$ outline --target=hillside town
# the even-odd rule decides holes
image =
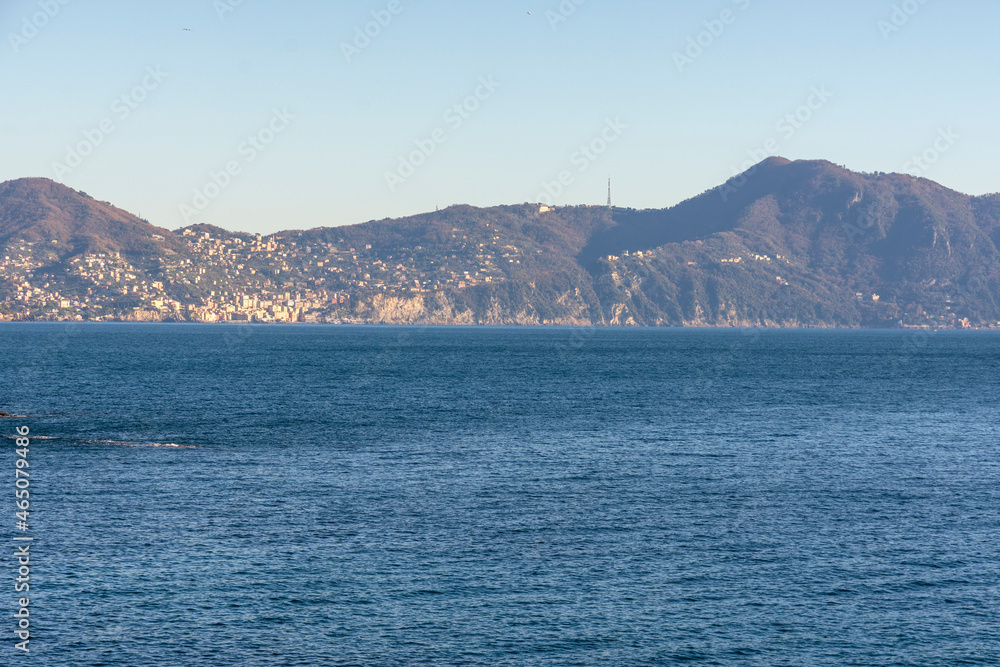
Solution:
[[[450,253],[433,252],[421,246],[376,250],[369,243],[357,248],[345,242],[302,241],[295,238],[203,232],[187,229],[178,233],[185,250],[130,259],[118,251],[88,252],[60,262],[58,243],[18,242],[5,249],[0,264],[0,318],[7,320],[148,321],[289,323],[352,322],[352,301],[378,295],[407,296],[439,294],[506,280],[507,272],[501,266],[518,267],[525,253],[518,246],[502,243],[500,234],[472,241],[455,228]]]
[[[0,320],[53,321],[112,321],[230,323],[351,323],[365,321],[356,315],[357,305],[378,296],[402,298],[431,297],[491,284],[498,286],[529,259],[525,249],[505,242],[497,231],[473,239],[453,228],[448,253],[417,246],[376,249],[370,244],[356,246],[340,238],[333,241],[305,240],[292,234],[268,237],[188,229],[176,233],[183,249],[130,259],[118,251],[87,252],[61,261],[58,242],[15,242],[0,255]],[[919,308],[904,314],[897,325],[904,328],[972,328],[972,322],[955,314],[950,298],[937,309]],[[647,263],[657,258],[654,251],[634,251],[602,258],[613,280],[620,283],[627,277],[651,274]],[[714,261],[723,266],[781,262],[788,265],[788,258],[749,253],[744,256],[721,256]],[[855,299],[877,304],[880,296],[858,293]],[[788,281],[778,275],[776,280],[787,287]],[[978,326],[1000,328],[1000,322]]]
[[[746,219],[740,207],[721,211],[712,190],[670,210],[524,204],[481,208],[459,204],[407,218],[374,220],[355,225],[278,232],[268,235],[234,232],[202,223],[171,232],[87,194],[46,179],[22,179],[0,184],[0,321],[95,321],[212,323],[457,324],[600,326],[847,327],[935,329],[1000,328],[1000,310],[993,295],[1000,289],[1000,256],[984,231],[1000,225],[1000,200],[975,200],[940,189],[938,199],[927,199],[928,219],[949,221],[946,227],[874,207],[882,222],[863,238],[845,228],[859,203],[856,188],[846,192],[844,202],[781,200],[796,225],[784,225],[768,204]],[[887,176],[851,175],[832,164],[786,165],[774,169],[820,170],[833,185],[850,176],[880,188]],[[897,247],[883,236],[893,224],[914,243]],[[973,202],[980,207],[978,223],[951,211],[968,211]],[[902,193],[917,185],[892,177]]]

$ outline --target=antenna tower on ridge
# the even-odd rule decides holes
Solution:
[[[609,176],[608,185],[608,197],[607,206],[609,209],[613,208],[612,202],[611,185],[611,179]]]

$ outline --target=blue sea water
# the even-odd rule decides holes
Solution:
[[[0,573],[0,663],[45,665],[1000,665],[1000,334],[975,332],[767,331],[2,324],[0,330],[1,411],[26,417],[0,420],[2,533],[13,552],[14,427],[31,428],[31,655],[14,649],[15,561],[7,557]]]

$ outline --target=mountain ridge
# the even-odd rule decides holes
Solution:
[[[482,208],[460,205],[404,218],[337,227],[289,230],[263,236],[198,225],[169,232],[85,194],[44,179],[23,179],[0,184],[0,239],[8,258],[0,276],[1,315],[9,319],[114,319],[421,323],[688,326],[922,327],[997,326],[1000,316],[1000,195],[968,196],[926,179],[903,174],[858,173],[824,160],[796,161],[772,157],[718,186],[669,208],[643,210],[589,206],[544,207],[526,204]],[[93,267],[103,253],[121,264],[110,283]],[[21,263],[9,259],[13,247]]]

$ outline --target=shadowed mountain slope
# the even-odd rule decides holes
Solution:
[[[127,256],[132,263],[114,276],[146,272],[142,289],[123,285],[129,308],[153,310],[147,303],[177,301],[176,312],[216,308],[224,318],[249,301],[301,301],[331,321],[423,323],[757,326],[993,326],[1000,320],[1000,194],[973,198],[924,179],[898,174],[859,174],[828,162],[769,158],[731,181],[671,208],[651,210],[578,206],[545,211],[535,204],[480,208],[460,206],[406,218],[341,227],[281,232],[262,239],[204,224],[169,233],[110,205],[45,179],[26,179],[0,184],[0,242],[10,250],[21,245],[16,266],[7,267],[6,290],[17,289],[25,303],[23,282],[39,280],[78,295],[95,292],[74,256],[109,251]],[[108,299],[113,313],[124,312],[113,293]],[[150,280],[162,285],[162,294],[147,293]]]
[[[61,250],[77,255],[84,252],[105,250],[133,253],[155,252],[163,248],[178,249],[182,246],[168,230],[155,227],[133,215],[106,202],[97,201],[88,195],[44,178],[27,178],[0,183],[0,243],[8,243],[14,240],[33,242],[47,242],[56,241]]]

